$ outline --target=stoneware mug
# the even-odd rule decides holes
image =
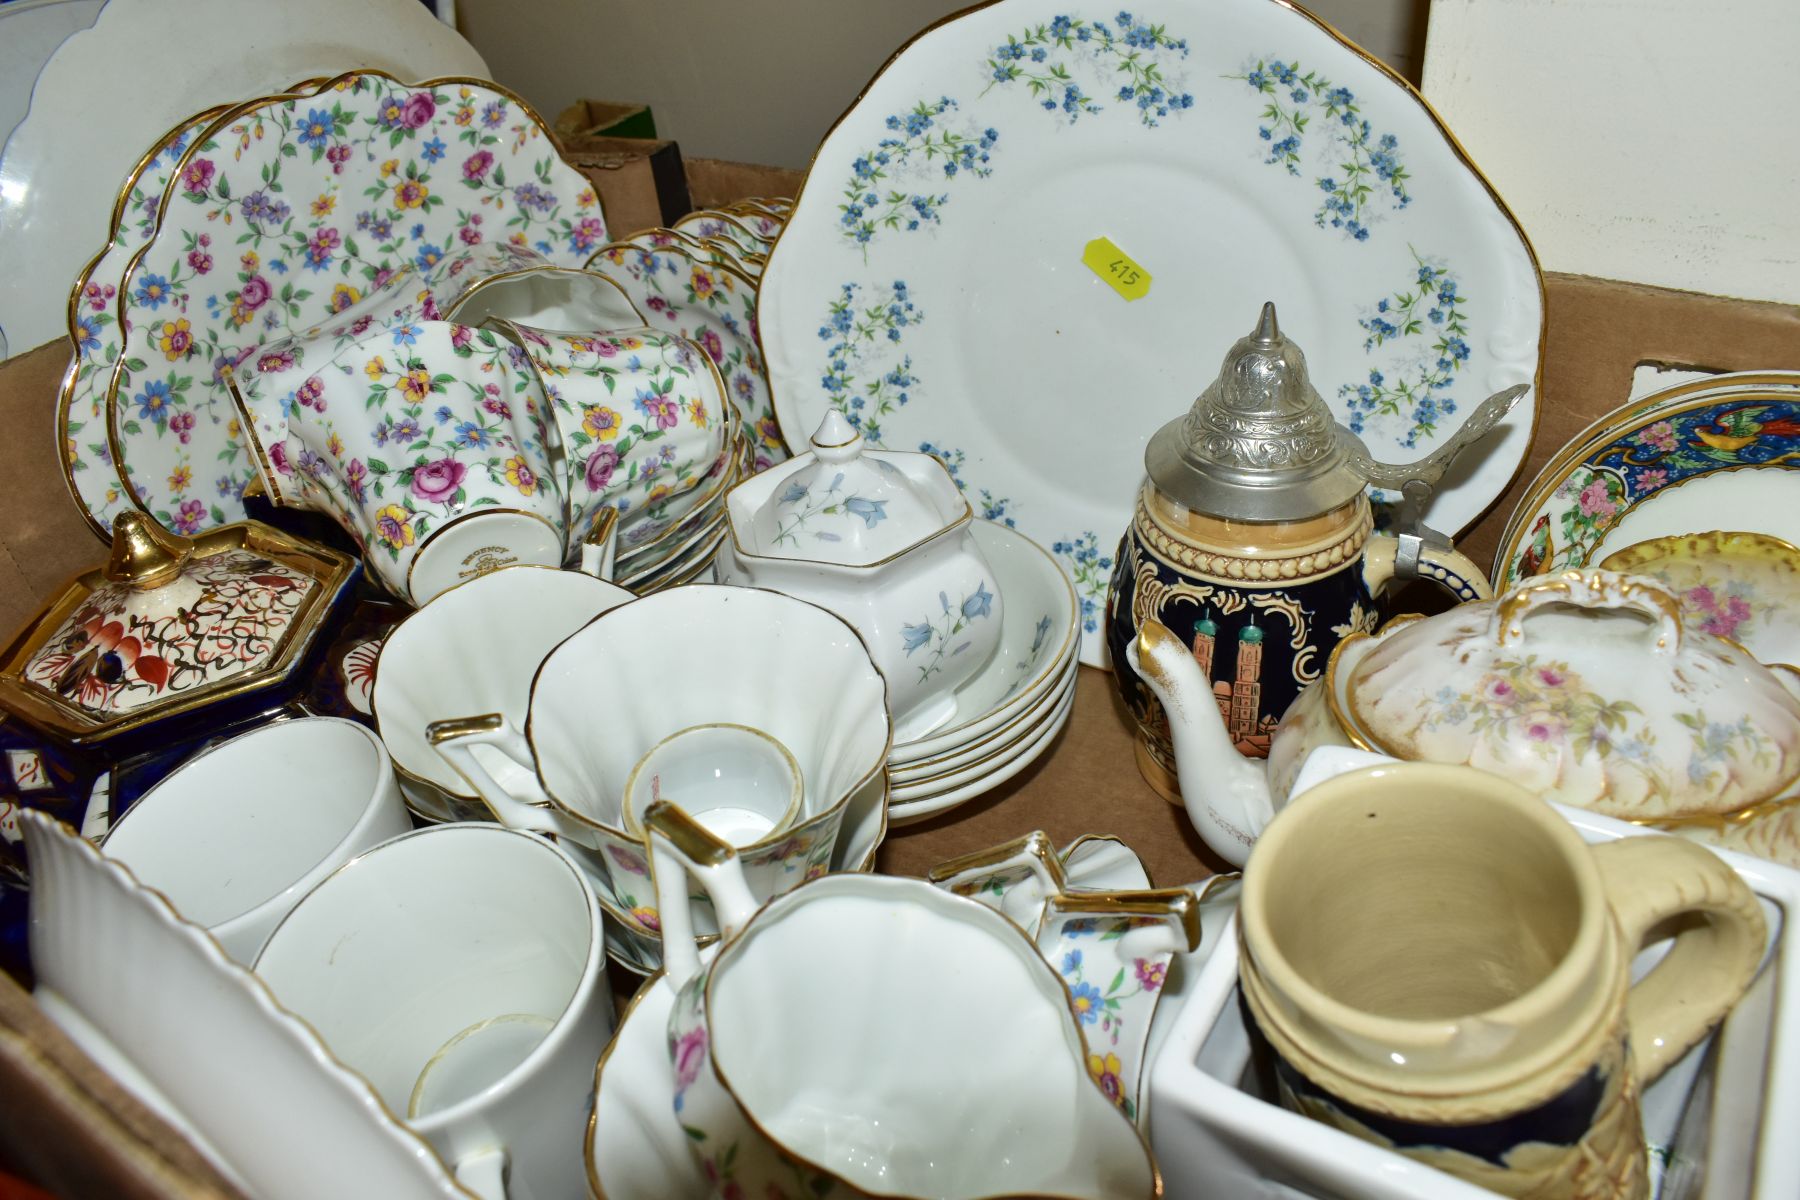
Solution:
[[[665,966],[677,992],[668,1026],[677,1115],[704,1172],[720,1195],[799,1198],[835,1194],[954,1197],[1151,1197],[1161,1184],[1143,1139],[1085,1070],[1085,1048],[1063,986],[1019,929],[993,910],[921,881],[855,874],[828,874],[758,907],[732,849],[673,806],[662,802],[646,813],[664,928]],[[726,935],[718,954],[702,966],[685,902],[690,872],[707,888]]]
[[[614,1024],[600,914],[581,872],[562,851],[541,837],[488,824],[453,824],[404,834],[353,860],[304,898],[270,936],[254,966],[283,1005],[310,1023],[337,1057],[367,1078],[388,1107],[435,1147],[463,1185],[485,1200],[555,1200],[584,1194],[583,1143],[593,1068]]]
[[[1726,1015],[1759,967],[1765,936],[1763,912],[1749,887],[1709,850],[1678,838],[1648,836],[1590,848],[1550,806],[1504,779],[1464,766],[1400,763],[1352,772],[1322,783],[1279,813],[1259,840],[1245,870],[1240,913],[1240,982],[1246,1007],[1268,1048],[1282,1105],[1505,1196],[1642,1199],[1647,1193],[1645,1145],[1638,1099],[1642,1090]],[[1663,960],[1634,985],[1631,960],[1653,932],[1675,931]]]
[[[354,856],[411,828],[387,750],[375,734],[353,720],[314,717],[275,722],[226,741],[179,767],[137,801],[112,828],[102,844],[103,853],[128,865],[140,881],[163,892],[183,917],[208,929],[229,956],[245,964],[253,960],[272,929],[311,889]]]

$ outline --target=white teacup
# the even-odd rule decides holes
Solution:
[[[314,1026],[337,1057],[366,1076],[384,1101],[445,1158],[460,1182],[487,1200],[555,1200],[584,1194],[583,1142],[593,1065],[614,1023],[599,910],[577,866],[543,838],[486,824],[440,826],[397,837],[350,863],[304,898],[272,934],[254,966],[283,1004]]]
[[[634,767],[625,785],[624,817],[627,830],[642,837],[642,814],[653,804],[665,800],[682,809],[710,833],[736,848],[747,847],[790,826],[799,814],[802,801],[802,777],[797,761],[784,745],[760,730],[732,723],[710,723],[677,731],[653,747]]]
[[[849,874],[826,875],[757,907],[734,852],[666,803],[646,814],[664,928],[665,966],[677,993],[667,1029],[677,1113],[701,1168],[723,1195],[859,1195],[1147,1197],[1161,1193],[1156,1171],[1143,1139],[1091,1076],[1067,989],[1016,926],[990,908],[916,880]],[[685,902],[690,871],[706,886],[726,936],[715,958],[701,964]]]
[[[183,917],[208,929],[231,957],[248,964],[273,928],[310,890],[355,855],[411,828],[388,755],[380,740],[361,724],[336,718],[314,717],[277,722],[231,739],[178,768],[136,802],[104,838],[103,852],[127,865],[140,881],[164,893]]]

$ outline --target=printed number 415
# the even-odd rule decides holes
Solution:
[[[1141,273],[1137,267],[1127,259],[1121,258],[1112,260],[1108,267],[1109,272],[1118,278],[1119,282],[1127,286],[1136,284],[1141,278]]]

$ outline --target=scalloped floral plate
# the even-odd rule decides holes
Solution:
[[[1800,506],[1794,503],[1800,471],[1800,372],[1726,374],[1677,386],[1631,402],[1596,421],[1559,451],[1539,474],[1513,514],[1500,541],[1492,574],[1496,589],[1506,589],[1522,578],[1587,566],[1642,540],[1723,530],[1759,533],[1800,546]]]
[[[936,453],[954,472],[981,516],[1005,518],[1059,554],[1085,600],[1083,662],[1104,666],[1098,615],[1117,538],[1128,526],[1148,436],[1187,409],[1266,299],[1278,303],[1284,328],[1306,351],[1313,382],[1380,460],[1410,462],[1440,445],[1484,396],[1538,373],[1544,302],[1535,259],[1512,218],[1414,91],[1305,13],[1273,0],[1158,0],[1126,12],[1033,0],[998,0],[921,33],[884,68],[826,138],[761,278],[763,337],[777,417],[788,443],[802,442],[828,406],[843,409],[874,445]],[[1536,410],[1526,403],[1463,460],[1431,500],[1427,521],[1450,534],[1465,528],[1506,489],[1528,449]]]
[[[187,534],[243,518],[241,492],[255,472],[222,375],[276,340],[296,337],[402,289],[426,320],[437,315],[432,293],[473,249],[511,246],[523,261],[576,266],[607,238],[596,194],[586,178],[563,162],[544,123],[523,101],[496,85],[455,78],[408,85],[376,72],[358,72],[307,91],[240,104],[183,154],[171,175],[179,184],[162,207],[155,233],[131,261],[119,290],[118,317],[126,337],[109,390],[109,443],[132,501],[169,527]],[[417,286],[396,287],[410,274]]]

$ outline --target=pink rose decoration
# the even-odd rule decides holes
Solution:
[[[453,459],[445,458],[419,466],[414,472],[411,483],[412,493],[429,502],[440,503],[448,501],[456,492],[465,476],[467,468]]]
[[[619,455],[616,449],[610,444],[602,444],[596,447],[587,461],[585,471],[586,484],[590,491],[597,492],[603,490],[610,481],[618,465]]]
[[[268,373],[289,369],[294,366],[295,360],[292,351],[283,350],[264,354],[258,359],[257,368],[260,373]]]
[[[270,446],[268,453],[271,464],[278,474],[285,475],[292,475],[292,469],[288,457],[285,442],[277,442]]]
[[[702,331],[698,340],[710,358],[717,364],[722,364],[724,358],[721,339],[715,331],[709,328]]]
[[[325,411],[326,404],[323,398],[323,380],[315,375],[307,379],[296,391],[296,399],[301,406],[311,407],[320,412]]]
[[[189,252],[187,256],[187,262],[197,275],[203,275],[211,271],[214,259],[211,255],[197,249]]]
[[[270,298],[272,290],[266,279],[259,275],[253,275],[243,286],[239,294],[239,302],[247,309],[254,310],[263,306]]]
[[[462,168],[465,179],[480,180],[484,178],[494,163],[494,157],[491,152],[483,150],[477,152],[466,159]]]
[[[408,128],[416,129],[422,127],[430,121],[436,112],[435,102],[429,93],[419,92],[409,96],[401,112],[401,123]]]

